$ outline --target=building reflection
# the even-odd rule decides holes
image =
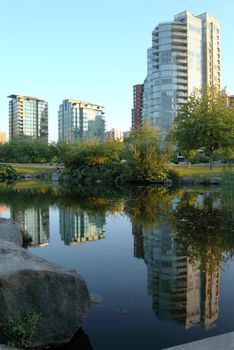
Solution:
[[[16,211],[12,210],[11,216],[14,221],[18,222],[21,227],[31,235],[32,239],[31,245],[32,247],[48,245],[50,235],[49,222],[49,209],[43,209],[31,208],[26,210]]]
[[[104,238],[104,232],[103,228],[105,223],[105,215],[91,215],[86,212],[82,211],[77,211],[71,208],[66,208],[59,211],[59,228],[60,234],[62,239],[66,245],[78,245],[84,242],[89,242],[99,240]]]
[[[195,266],[183,255],[177,245],[173,231],[167,223],[149,232],[144,232],[144,260],[148,268],[148,293],[152,296],[153,308],[160,319],[174,320],[184,325],[185,329],[197,325],[204,325],[205,328],[210,327],[218,318],[218,308],[219,286],[220,275],[219,266],[215,268],[201,262]]]
[[[143,258],[148,268],[148,292],[152,297],[152,308],[160,319],[165,320],[171,320],[177,322],[182,325],[187,329],[196,326],[201,326],[207,329],[213,326],[218,317],[219,309],[218,305],[220,278],[220,269],[219,264],[210,263],[206,256],[201,256],[195,261],[185,255],[184,251],[179,244],[173,227],[169,221],[163,215],[153,227],[147,228],[134,224],[132,230],[134,237],[134,257]],[[198,195],[195,206],[201,208],[205,199]],[[174,211],[178,203],[175,201],[172,205],[172,211]],[[219,202],[213,202],[213,207],[219,207]]]

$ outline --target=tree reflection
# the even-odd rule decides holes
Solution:
[[[219,266],[222,261],[228,259],[228,257],[232,256],[234,245],[233,235],[230,235],[232,224],[232,222],[225,217],[226,206],[224,206],[223,199],[220,193],[214,193],[210,192],[202,193],[195,193],[185,192],[182,196],[174,213],[173,222],[172,220],[174,231],[175,229],[177,243],[184,254],[194,263],[201,260],[212,268],[212,266]]]

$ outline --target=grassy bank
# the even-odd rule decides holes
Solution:
[[[33,165],[35,164],[25,164],[11,163],[12,166],[16,171],[19,175],[34,175],[44,173],[51,173],[54,171],[55,167],[53,166],[37,165],[39,164]]]
[[[208,164],[202,165],[191,165],[189,168],[185,165],[176,165],[169,167],[176,171],[180,177],[186,176],[191,177],[194,179],[202,179],[200,178],[208,179],[212,177],[223,177],[225,173],[225,165],[214,165],[211,171]],[[44,173],[50,174],[55,170],[55,166],[50,166],[29,164],[25,164],[11,163],[13,167],[19,175],[34,175]]]
[[[185,165],[176,165],[172,167],[173,169],[177,171],[180,177],[186,176],[191,177],[194,179],[202,179],[200,178],[208,179],[214,177],[223,177],[225,172],[225,166],[223,165],[213,165],[213,169],[211,171],[208,164],[200,165],[196,165],[196,164],[189,167]]]

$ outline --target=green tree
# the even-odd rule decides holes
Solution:
[[[180,149],[182,150],[188,155],[194,150],[202,149],[209,157],[210,169],[212,168],[212,164],[214,152],[221,149],[234,149],[234,110],[229,105],[226,93],[221,92],[214,87],[208,87],[200,91],[196,90],[188,99],[188,101],[182,108],[175,120],[175,124],[173,133]]]
[[[168,155],[163,146],[163,143],[158,132],[154,129],[147,125],[144,125],[141,129],[133,130],[130,135],[130,136],[125,142],[125,149],[124,156],[132,170],[134,180],[143,181],[148,181],[156,179],[162,179],[166,177],[166,170],[164,165]]]

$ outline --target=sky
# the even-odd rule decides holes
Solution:
[[[234,0],[228,0],[117,0],[0,0],[0,43],[1,47],[0,66],[0,131],[8,131],[8,101],[7,96],[11,94],[19,94],[33,96],[46,99],[49,104],[49,141],[57,141],[57,113],[59,105],[66,98],[82,100],[105,106],[106,120],[106,129],[116,128],[126,131],[130,129],[131,123],[131,110],[133,102],[133,85],[144,82],[147,72],[147,50],[151,45],[151,32],[159,22],[172,21],[175,14],[187,10],[196,15],[207,12],[214,16],[221,22],[221,84],[230,94],[234,94],[234,76],[233,71],[234,43]]]

